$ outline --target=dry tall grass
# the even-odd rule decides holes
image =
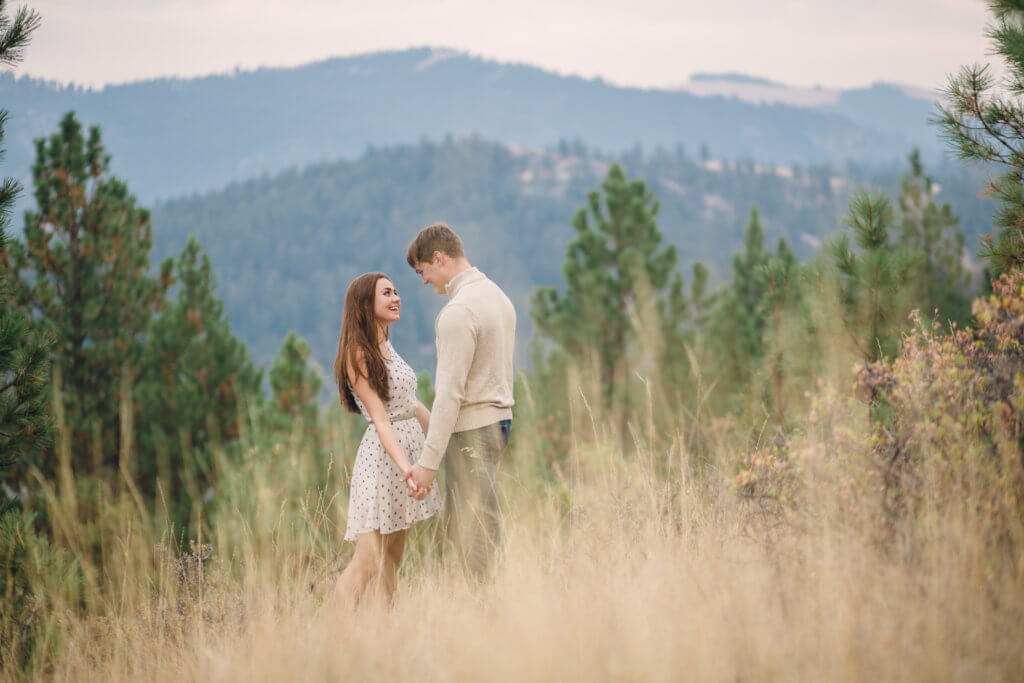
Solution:
[[[343,541],[346,477],[358,425],[337,415],[324,428],[331,458],[296,435],[272,442],[253,438],[244,466],[229,473],[216,493],[202,537],[192,547],[167,536],[127,486],[100,496],[91,512],[52,493],[51,514],[62,540],[85,566],[87,608],[62,602],[56,585],[52,608],[37,617],[49,626],[28,672],[4,671],[11,678],[93,681],[428,680],[1019,680],[1024,668],[1024,595],[1020,576],[1005,572],[982,540],[984,516],[936,511],[915,522],[912,538],[893,533],[880,516],[878,477],[867,446],[865,408],[825,388],[781,461],[768,448],[721,439],[698,464],[687,449],[695,422],[679,417],[673,439],[656,436],[640,420],[626,446],[604,426],[615,420],[593,419],[586,402],[571,390],[570,449],[554,466],[532,438],[538,423],[525,401],[503,475],[507,535],[504,561],[489,584],[471,587],[446,564],[430,521],[413,528],[394,607],[367,602],[354,614],[335,615],[324,605],[327,592],[351,547]],[[102,548],[103,563],[95,564],[85,547]],[[786,489],[790,497],[756,493]]]

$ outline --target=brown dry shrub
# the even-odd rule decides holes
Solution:
[[[973,311],[978,327],[944,332],[939,324],[919,325],[906,339],[899,356],[892,363],[874,363],[860,369],[859,385],[869,398],[874,431],[873,444],[885,485],[882,499],[891,530],[902,532],[935,514],[960,519],[984,535],[989,551],[1002,553],[1019,569],[1024,549],[1024,273],[1005,274],[993,283],[994,294],[975,302]]]

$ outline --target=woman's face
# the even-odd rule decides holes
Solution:
[[[377,320],[386,323],[392,323],[398,321],[400,316],[401,300],[397,290],[389,279],[385,278],[377,279],[374,303],[374,314]]]

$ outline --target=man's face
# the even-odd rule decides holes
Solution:
[[[423,284],[428,284],[433,286],[437,294],[445,294],[447,285],[449,280],[442,272],[443,259],[438,252],[434,252],[434,256],[431,262],[418,262],[414,268],[415,272],[422,278]]]

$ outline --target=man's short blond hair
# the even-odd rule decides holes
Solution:
[[[439,251],[453,258],[464,257],[465,255],[461,239],[448,225],[442,222],[438,222],[430,225],[420,231],[409,245],[407,253],[407,262],[414,269],[418,263],[429,263],[433,261],[433,255],[435,251]]]

